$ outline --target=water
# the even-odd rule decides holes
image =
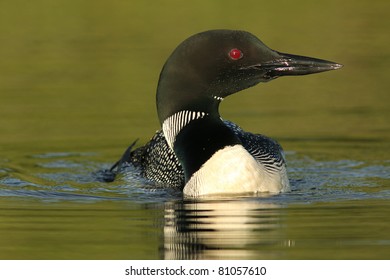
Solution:
[[[389,180],[389,167],[383,165],[369,166],[362,162],[347,160],[328,162],[315,160],[289,153],[290,175],[293,189],[291,193],[275,196],[226,197],[197,200],[183,199],[181,193],[151,188],[134,176],[133,181],[118,180],[110,184],[98,182],[94,171],[109,166],[92,161],[97,155],[89,153],[46,153],[29,157],[35,166],[34,172],[25,178],[17,178],[17,170],[4,170],[0,183],[1,218],[0,229],[2,236],[0,243],[2,258],[111,259],[231,259],[293,259],[297,258],[336,259],[350,258],[354,259],[389,258],[389,216],[388,201],[390,197],[390,189],[381,187],[381,183]]]
[[[386,259],[390,257],[389,201],[390,197],[389,110],[390,98],[387,84],[389,55],[387,1],[329,1],[322,3],[303,1],[276,3],[244,1],[238,11],[234,1],[206,2],[202,5],[178,2],[167,5],[157,2],[152,6],[141,1],[102,3],[94,1],[56,1],[38,0],[33,5],[4,0],[0,5],[0,99],[0,259],[324,259]],[[203,30],[222,27],[246,29],[257,35],[269,46],[281,51],[328,59],[346,65],[341,70],[305,77],[283,78],[256,87],[226,99],[221,106],[221,115],[248,130],[265,134],[278,140],[286,151],[292,191],[283,195],[235,196],[198,200],[184,199],[181,193],[153,188],[135,176],[128,181],[120,179],[112,183],[99,182],[96,171],[110,167],[129,144],[139,137],[139,144],[147,141],[158,127],[154,93],[160,68],[171,51],[180,41],[192,34]]]

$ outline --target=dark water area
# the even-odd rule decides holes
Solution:
[[[321,3],[310,1],[278,2],[242,1],[238,10],[234,1],[223,1],[188,3],[174,1],[168,5],[162,2],[124,1],[54,1],[40,0],[35,2],[5,1],[0,3],[0,205],[0,259],[389,259],[390,255],[390,124],[389,69],[389,3],[385,1],[328,1]],[[344,64],[341,70],[303,77],[288,77],[257,86],[227,98],[221,105],[221,115],[249,131],[265,134],[277,140],[285,148],[292,191],[281,195],[231,196],[187,200],[180,192],[154,188],[135,174],[111,183],[100,182],[97,171],[110,167],[136,138],[141,146],[159,127],[155,106],[155,92],[158,75],[165,60],[176,45],[193,33],[216,28],[242,29],[250,31],[272,48],[280,51],[322,58]]]

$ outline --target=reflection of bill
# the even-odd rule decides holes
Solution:
[[[255,199],[235,200],[222,199],[217,200],[188,201],[173,203],[167,203],[165,210],[164,241],[163,259],[262,259],[283,258],[275,247],[285,246],[286,243],[280,220],[281,210],[280,206],[272,203],[262,203]]]

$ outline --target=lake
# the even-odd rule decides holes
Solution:
[[[33,2],[1,1],[0,9],[0,259],[390,259],[390,99],[388,82],[390,55],[388,34],[390,2],[386,1],[283,1],[274,2],[250,1],[199,1],[192,3],[180,1],[155,1],[151,4],[144,1],[60,1],[39,0]],[[264,134],[278,140],[285,150],[292,191],[281,195],[233,196],[210,199],[185,199],[179,192],[150,188],[137,178],[106,183],[96,180],[96,172],[110,167],[136,138],[139,146],[149,140],[159,127],[155,103],[155,92],[161,67],[174,48],[187,37],[201,31],[218,28],[247,30],[257,36],[268,46],[282,52],[311,56],[344,64],[341,70],[300,77],[287,77],[254,87],[227,98],[221,105],[221,115],[249,131]]]

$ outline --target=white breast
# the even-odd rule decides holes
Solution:
[[[290,190],[285,167],[283,166],[279,172],[271,172],[265,169],[263,165],[259,163],[240,145],[235,145],[226,147],[216,152],[210,159],[206,161],[198,171],[192,175],[190,179],[185,186],[183,191],[184,195],[193,197],[212,194],[241,193],[254,193],[261,192],[278,193]]]

